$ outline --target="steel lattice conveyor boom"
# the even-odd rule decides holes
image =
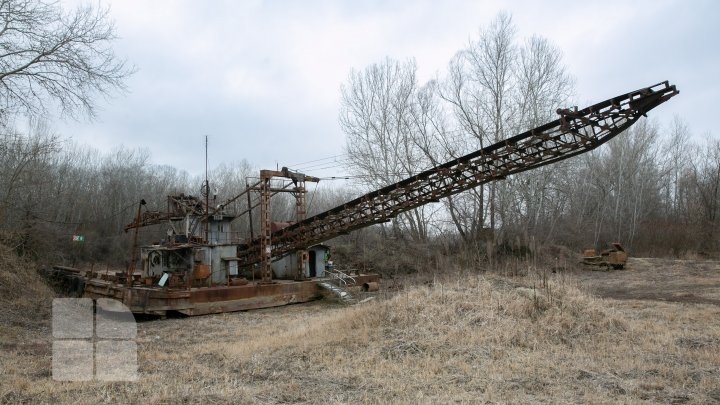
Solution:
[[[507,176],[563,160],[592,150],[624,131],[652,109],[678,94],[677,88],[666,81],[652,86],[615,97],[580,110],[574,109],[560,109],[556,112],[561,116],[556,120],[428,170],[355,199],[342,205],[299,222],[272,234],[272,257],[277,258],[312,245],[369,225],[385,222],[403,212]],[[259,239],[238,247],[238,254],[242,263],[249,265],[260,261]]]

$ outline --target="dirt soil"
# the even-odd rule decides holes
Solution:
[[[630,258],[624,270],[603,270],[599,267],[580,265],[571,274],[583,285],[587,287],[592,293],[600,297],[621,300],[645,300],[716,305],[720,307],[720,262],[716,261],[662,259],[655,258]]]

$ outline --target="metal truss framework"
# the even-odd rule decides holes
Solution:
[[[277,258],[304,249],[312,245],[369,225],[386,222],[403,212],[510,175],[557,162],[592,150],[624,131],[652,109],[678,94],[677,88],[666,81],[649,87],[615,97],[582,109],[558,109],[559,119],[430,169],[399,182],[369,193],[335,208],[303,220],[270,235],[270,242],[260,237],[238,247],[238,256],[244,265],[268,261],[268,257]],[[271,250],[269,256],[266,249],[270,246]]]

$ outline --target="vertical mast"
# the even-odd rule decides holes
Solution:
[[[205,139],[205,177],[204,188],[203,192],[205,197],[205,242],[209,244],[209,192],[208,169],[208,137],[206,134]]]

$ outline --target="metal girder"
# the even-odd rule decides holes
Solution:
[[[181,220],[188,215],[195,216],[205,216],[205,205],[201,199],[191,195],[180,194],[178,195],[169,195],[167,198],[167,212],[153,211],[146,211],[137,216],[133,222],[124,227],[125,233],[130,229],[159,224],[169,221]]]
[[[677,88],[666,81],[649,87],[615,97],[580,110],[562,109],[556,110],[560,117],[556,120],[410,177],[399,182],[369,193],[335,208],[298,222],[271,235],[272,257],[277,258],[348,232],[377,223],[385,222],[403,212],[463,191],[510,175],[557,162],[589,151],[608,141],[628,128],[649,111],[677,94]],[[261,246],[267,248],[268,243],[254,238],[250,243],[238,246],[238,255],[246,266],[262,261]]]

